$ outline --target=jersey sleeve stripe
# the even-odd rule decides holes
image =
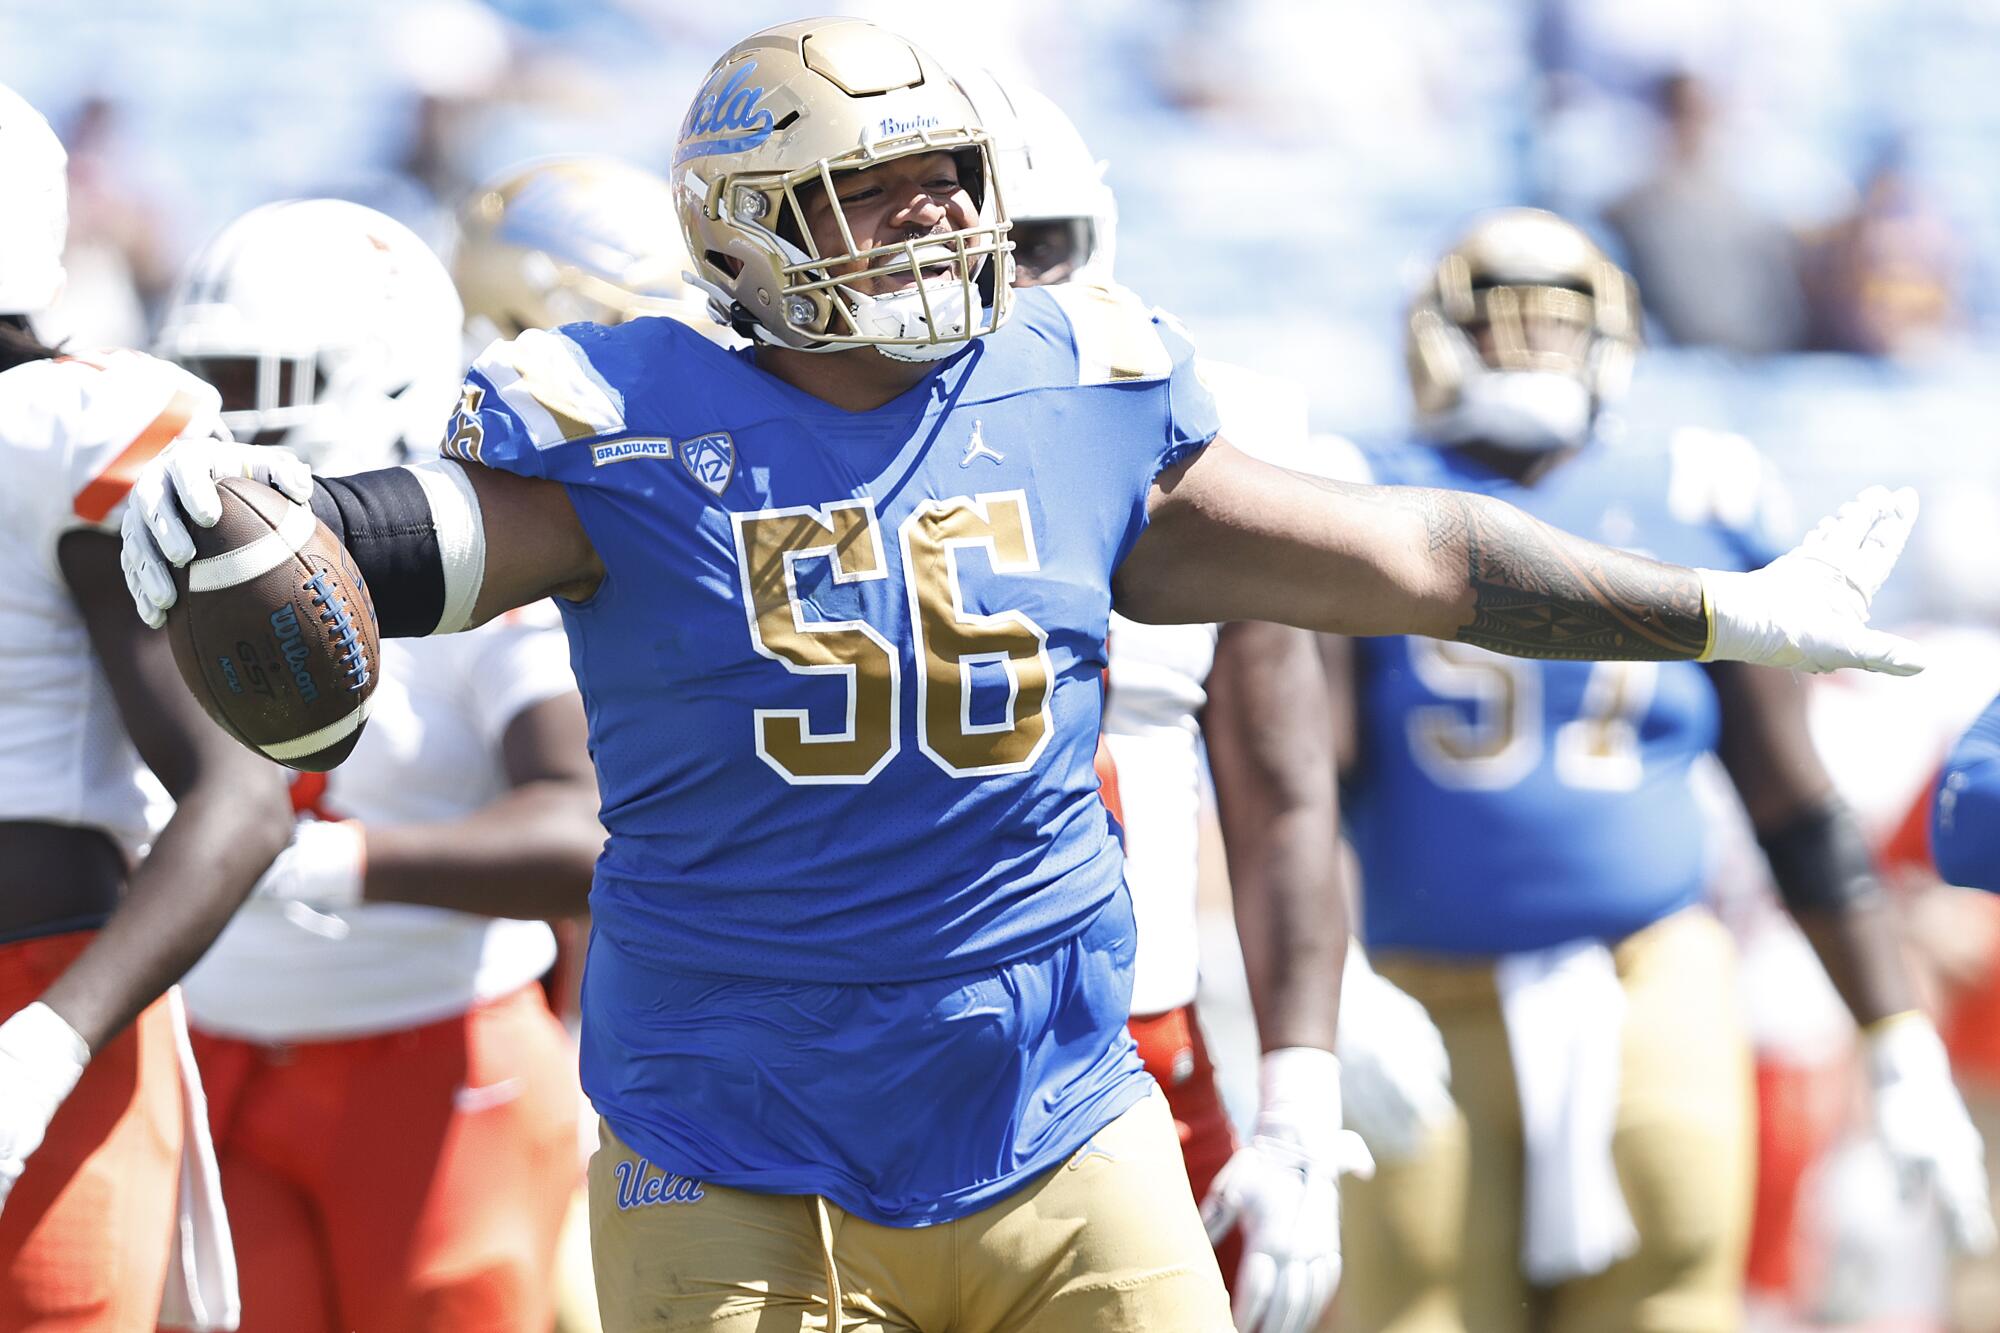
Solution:
[[[493,385],[502,400],[528,425],[530,440],[537,449],[622,431],[624,422],[620,398],[589,365],[584,352],[566,337],[540,330],[530,330],[510,342],[494,345],[474,365]]]
[[[1083,284],[1059,284],[1048,288],[1070,321],[1078,365],[1078,383],[1085,386],[1139,380],[1166,379],[1174,372],[1172,355],[1153,324],[1151,311],[1127,290]]]
[[[80,489],[73,501],[73,512],[88,523],[101,523],[126,496],[142,467],[159,453],[184,430],[194,414],[195,400],[184,391],[176,391],[166,407],[103,469]]]

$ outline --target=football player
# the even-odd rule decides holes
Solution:
[[[219,430],[214,392],[175,368],[132,351],[66,355],[41,343],[31,322],[60,292],[67,211],[64,152],[45,120],[14,92],[0,86],[0,174],[11,184],[0,214],[0,625],[0,1013],[0,1256],[0,1327],[120,1333],[154,1328],[173,1264],[170,1315],[195,1326],[233,1327],[234,1282],[219,1214],[202,1211],[203,1285],[189,1289],[176,1219],[186,1136],[200,1149],[199,1087],[183,1083],[179,1009],[160,997],[210,942],[282,846],[288,821],[277,773],[240,749],[203,715],[178,678],[165,635],[137,629],[122,608],[116,524],[137,469],[178,436]],[[148,768],[176,802],[162,828],[145,782]],[[206,1201],[188,1197],[188,1225]]]
[[[1124,832],[1125,876],[1138,928],[1130,1027],[1142,1061],[1166,1094],[1190,1179],[1233,1296],[1233,1319],[1244,1333],[1312,1329],[1339,1280],[1337,1177],[1342,1170],[1369,1170],[1366,1149],[1342,1128],[1340,1067],[1332,1054],[1346,925],[1336,849],[1337,829],[1325,689],[1311,632],[1267,623],[1149,625],[1110,615],[1108,689],[1102,727],[1118,781],[1112,807]],[[1041,92],[1018,81],[977,70],[965,82],[994,146],[998,182],[1009,207],[1017,287],[1110,282],[1117,207],[1098,163],[1068,116]],[[1196,888],[1204,748],[1211,771],[1261,1044],[1259,1117],[1250,1144],[1239,1146],[1221,1098],[1195,1006],[1199,975]],[[1307,464],[1304,398],[1284,383],[1203,358],[1201,367],[1233,442],[1257,458]]]
[[[1902,1172],[1937,1188],[1956,1238],[1974,1247],[1992,1241],[1979,1145],[1929,1022],[1917,1008],[1885,899],[1853,816],[1839,801],[1809,738],[1800,678],[1742,662],[1525,662],[1462,643],[1393,637],[1329,644],[1330,675],[1346,720],[1347,823],[1361,861],[1368,946],[1380,973],[1426,1006],[1444,1033],[1460,1116],[1349,1194],[1350,1273],[1344,1330],[1737,1328],[1751,1185],[1750,1063],[1724,930],[1701,903],[1706,865],[1689,766],[1715,752],[1742,798],[1782,893],[1865,1032],[1880,1127]],[[1440,260],[1408,315],[1408,359],[1419,417],[1416,441],[1369,452],[1374,480],[1486,495],[1619,546],[1716,568],[1756,569],[1772,556],[1769,472],[1740,438],[1687,430],[1661,448],[1597,437],[1598,409],[1621,385],[1639,341],[1637,290],[1577,227],[1547,212],[1514,208],[1482,218]]]
[[[1221,442],[1179,328],[1120,291],[1075,285],[1011,292],[1005,210],[976,113],[927,54],[865,21],[823,18],[766,29],[725,52],[690,108],[676,149],[675,200],[698,276],[752,348],[728,351],[670,319],[527,333],[487,350],[469,373],[439,461],[315,482],[306,496],[359,562],[389,636],[453,632],[554,593],[571,637],[610,837],[592,888],[593,942],[584,982],[583,1070],[604,1127],[590,1179],[602,1318],[610,1331],[701,1321],[714,1328],[1217,1329],[1230,1317],[1164,1106],[1126,1036],[1134,921],[1093,767],[1109,606],[1150,622],[1264,619],[1347,633],[1421,632],[1533,652],[1918,670],[1905,644],[1863,622],[1913,516],[1914,496],[1866,492],[1799,551],[1752,575],[1667,566],[1565,536],[1483,497],[1300,481]],[[182,446],[144,472],[127,548],[136,606],[157,623],[175,599],[169,569],[192,552],[185,521],[216,521],[215,476],[242,468],[243,445]]]
[[[291,793],[300,817],[290,843],[185,985],[236,1237],[246,1333],[483,1329],[546,1333],[553,1315],[556,1235],[580,1174],[574,1051],[538,983],[557,955],[548,919],[582,912],[601,841],[582,708],[554,612],[544,604],[512,612],[460,637],[384,643],[369,728],[338,771],[298,776]],[[461,306],[443,265],[408,228],[370,209],[335,199],[265,205],[229,223],[194,256],[166,313],[159,350],[221,389],[223,417],[242,440],[293,450],[325,475],[393,464],[431,449],[436,423],[449,412],[461,371]]]

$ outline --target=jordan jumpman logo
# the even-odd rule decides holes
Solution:
[[[965,452],[960,464],[961,468],[969,467],[976,458],[985,457],[993,461],[996,465],[1004,462],[1003,455],[984,443],[981,422],[975,420],[973,431],[965,447]]]

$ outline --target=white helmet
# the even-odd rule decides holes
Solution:
[[[1002,78],[990,69],[979,69],[961,80],[991,138],[999,181],[1013,226],[1014,257],[1021,281],[1081,281],[1107,284],[1112,281],[1117,212],[1114,194],[1103,179],[1106,164],[1093,156],[1074,123],[1050,98],[1019,80]]]
[[[659,175],[611,158],[559,156],[512,167],[475,190],[460,209],[451,269],[466,310],[467,330],[482,342],[579,321],[611,325],[646,315],[667,315],[720,339],[727,336],[710,315],[708,296],[684,280],[690,266],[669,183]]]
[[[410,229],[373,209],[342,200],[317,199],[266,204],[227,224],[190,262],[166,313],[157,351],[215,385],[224,398],[223,420],[239,439],[282,445],[298,452],[318,470],[334,474],[394,464],[413,449],[432,446],[457,401],[462,369],[460,300],[442,263]]]
[[[9,181],[7,200],[0,210],[0,314],[38,314],[52,305],[63,287],[65,276],[62,260],[67,230],[66,152],[45,118],[10,88],[0,84],[0,178]]]

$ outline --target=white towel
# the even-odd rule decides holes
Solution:
[[[216,1155],[210,1134],[205,1095],[194,1058],[180,989],[177,985],[167,993],[181,1075],[184,1126],[174,1240],[161,1309],[159,1326],[205,1333],[230,1333],[240,1322],[240,1296],[231,1235],[224,1207]]]
[[[1548,1285],[1600,1272],[1635,1249],[1639,1240],[1618,1182],[1612,1153],[1620,1080],[1621,1048],[1626,1001],[1610,950],[1596,941],[1584,941],[1502,958],[1496,968],[1496,983],[1516,1075],[1525,1149],[1522,1271],[1533,1283]]]

